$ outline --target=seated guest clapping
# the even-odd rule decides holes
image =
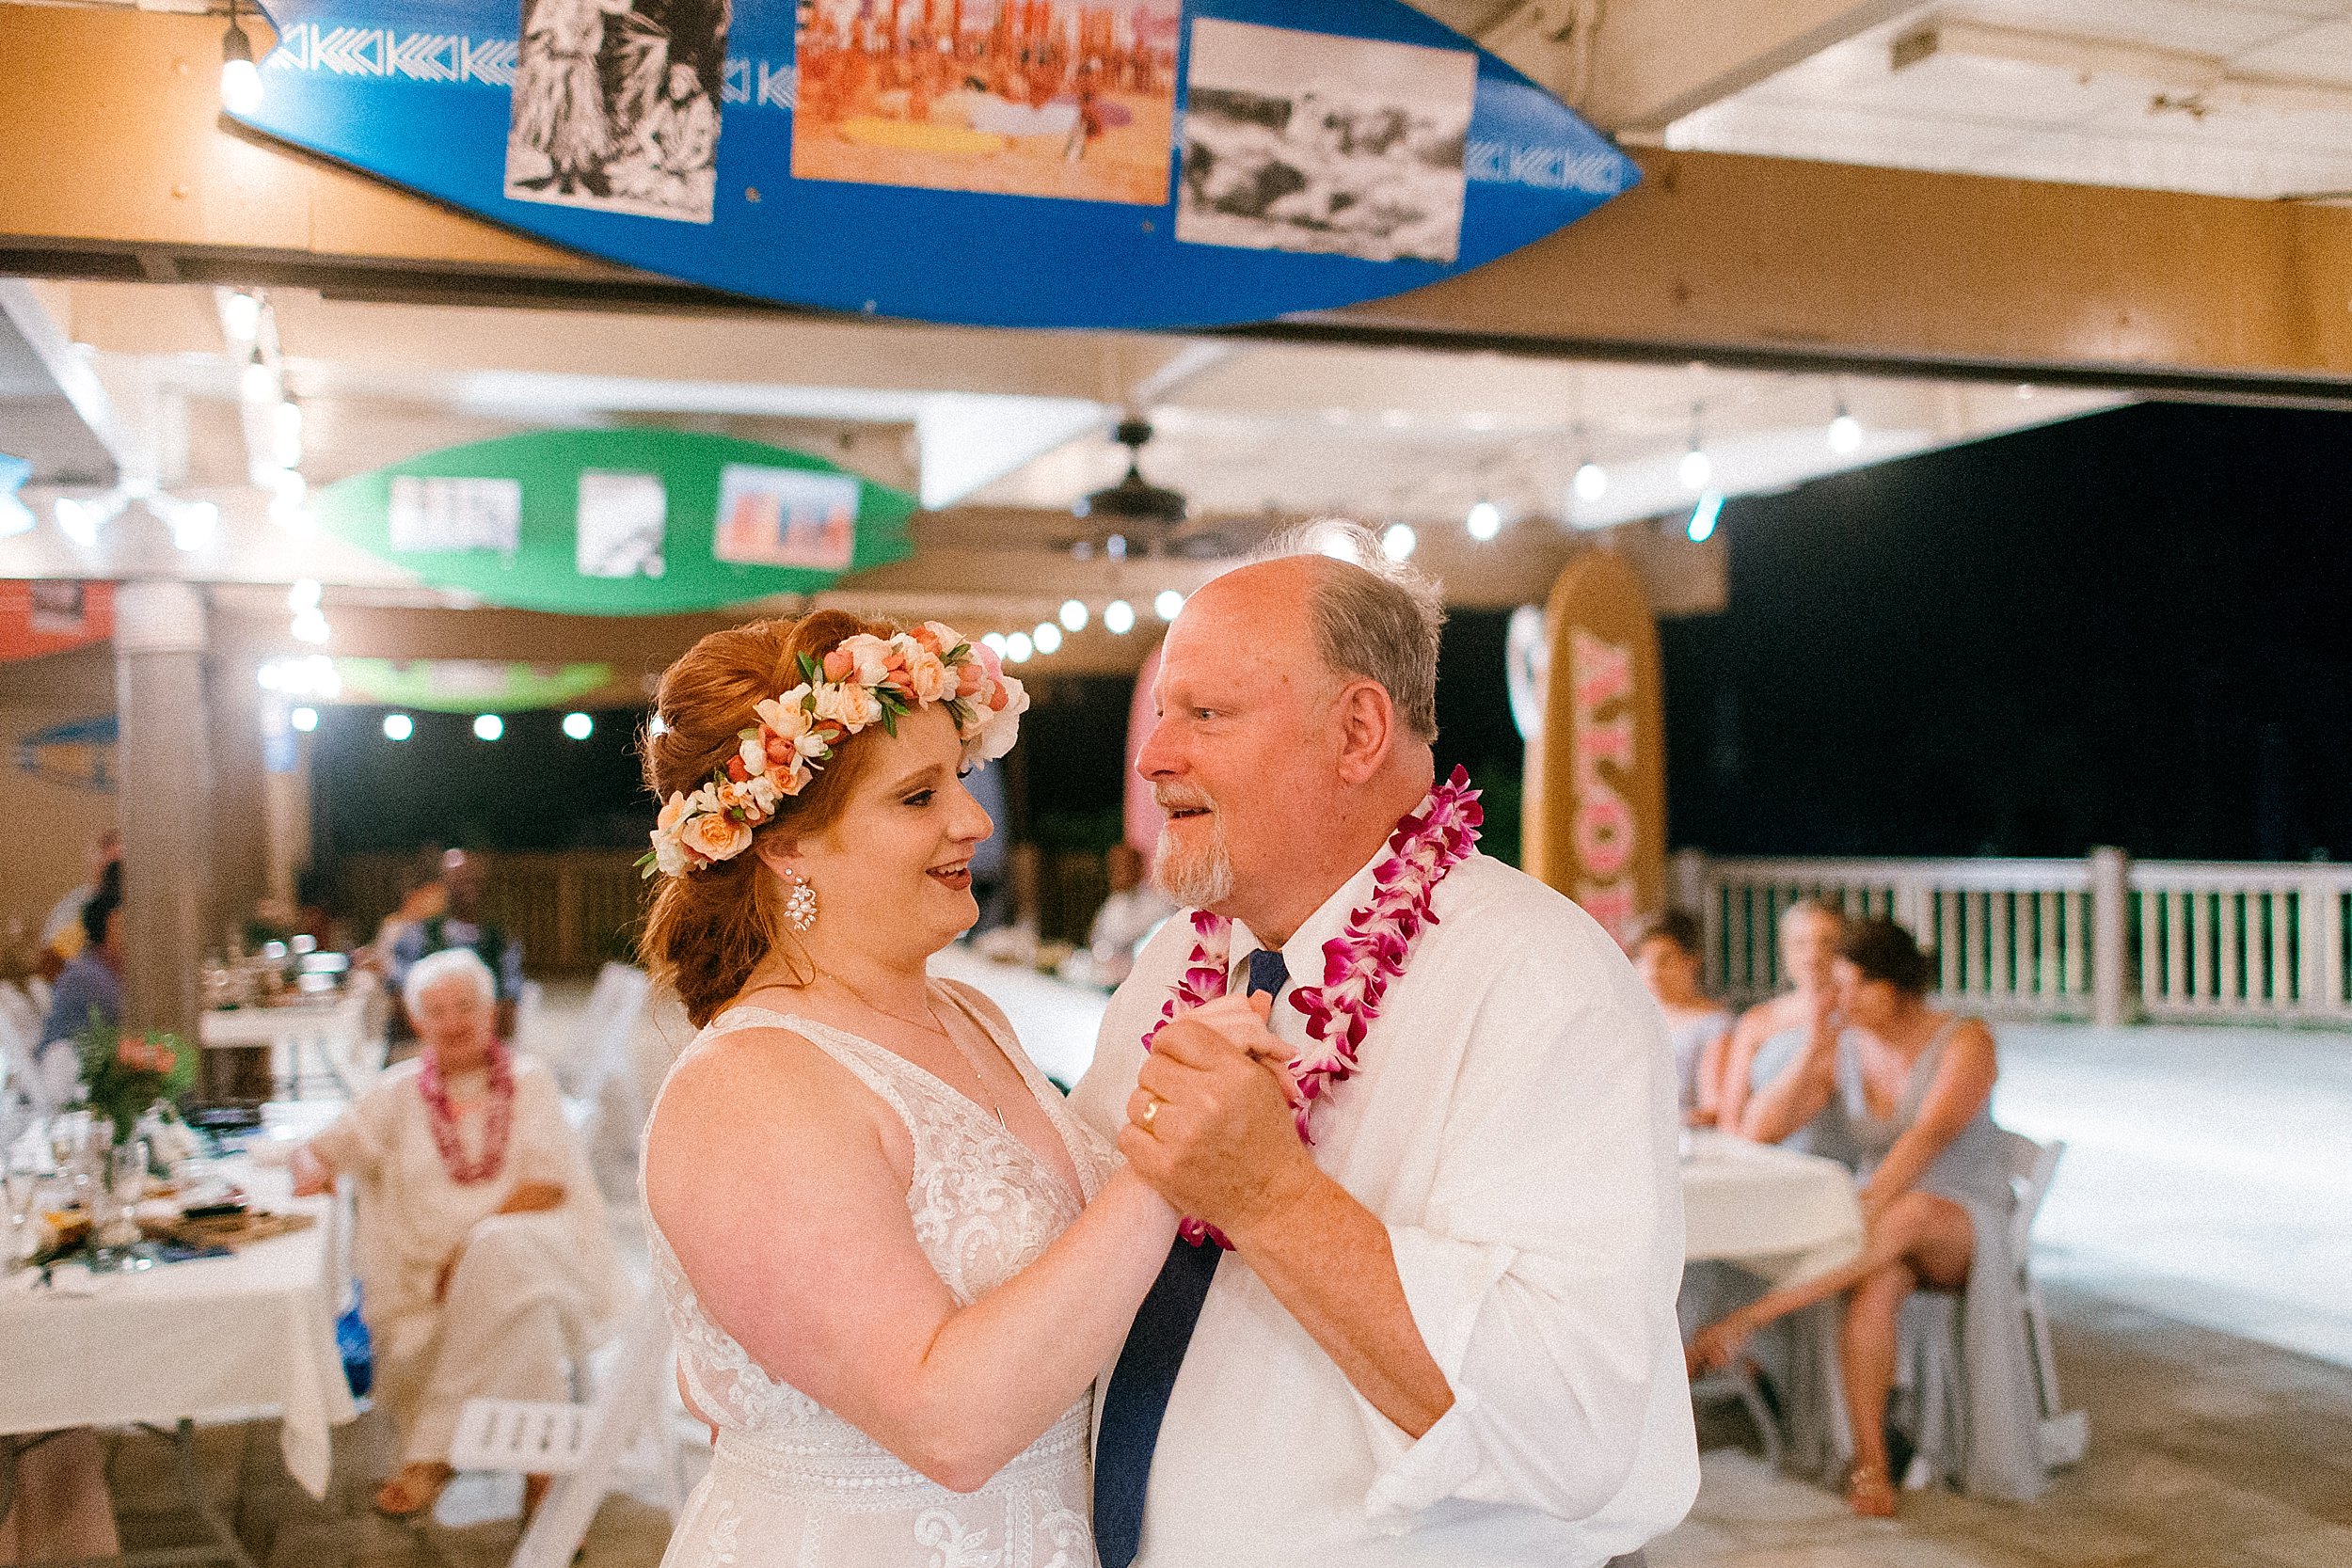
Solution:
[[[404,1004],[421,1032],[420,1055],[389,1069],[345,1114],[295,1154],[296,1194],[324,1193],[343,1174],[359,1183],[355,1245],[376,1369],[376,1396],[399,1430],[403,1467],[376,1495],[377,1509],[400,1516],[429,1508],[453,1473],[447,1458],[458,1414],[468,1398],[567,1399],[567,1361],[592,1348],[617,1307],[620,1279],[598,1193],[564,1120],[554,1080],[539,1063],[515,1058],[495,1033],[497,984],[486,963],[461,947],[424,956],[406,972]],[[534,1476],[526,1493],[534,1504],[548,1479]]]
[[[1853,1449],[1847,1500],[1857,1514],[1885,1516],[1896,1511],[1883,1425],[1897,1360],[1898,1315],[1907,1295],[1920,1287],[1965,1292],[1962,1354],[1964,1387],[1963,1484],[1973,1493],[2030,1501],[2044,1484],[2036,1406],[2010,1237],[2014,1203],[2002,1136],[1989,1112],[1998,1069],[1994,1037],[1981,1021],[1940,1012],[1926,1004],[1931,966],[1907,929],[1872,918],[1847,927],[1834,969],[1839,1012],[1851,1025],[1841,1035],[1817,1030],[1779,1087],[1751,1113],[1756,1135],[1770,1140],[1837,1104],[1858,1160],[1866,1236],[1860,1257],[1843,1267],[1770,1292],[1699,1332],[1687,1349],[1692,1372],[1730,1362],[1751,1333],[1802,1307],[1844,1296],[1837,1352]]]
[[[1664,1015],[1677,1065],[1681,1112],[1686,1122],[1711,1126],[1717,1116],[1722,1064],[1734,1022],[1733,1015],[1702,990],[1701,934],[1696,921],[1684,911],[1673,911],[1646,922],[1639,927],[1629,948],[1638,972]]]

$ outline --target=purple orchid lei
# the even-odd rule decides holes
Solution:
[[[1485,814],[1465,769],[1458,767],[1396,826],[1387,844],[1388,856],[1375,866],[1373,896],[1352,911],[1341,935],[1325,943],[1323,984],[1294,989],[1288,1001],[1305,1017],[1311,1043],[1293,1061],[1291,1072],[1298,1089],[1291,1102],[1301,1141],[1311,1144],[1311,1115],[1328,1086],[1353,1076],[1360,1046],[1378,1013],[1388,985],[1403,973],[1422,932],[1438,922],[1432,907],[1433,892],[1450,870],[1473,851]],[[1187,963],[1142,1043],[1148,1052],[1167,1022],[1228,991],[1230,968],[1231,920],[1198,910],[1190,917],[1197,937]],[[1181,1233],[1197,1244],[1205,1238],[1225,1245],[1223,1238],[1199,1219],[1186,1216]]]

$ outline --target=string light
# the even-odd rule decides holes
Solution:
[[[1709,491],[1702,495],[1694,508],[1687,526],[1687,535],[1692,543],[1704,543],[1711,536],[1715,530],[1725,499],[1721,492]]]
[[[1714,462],[1703,448],[1701,436],[1702,406],[1694,404],[1692,412],[1692,431],[1690,447],[1677,465],[1677,477],[1686,489],[1695,492],[1706,490],[1713,475]]]
[[[595,726],[593,717],[586,712],[575,711],[565,715],[562,722],[563,733],[573,741],[585,741],[593,735]]]
[[[1501,511],[1491,501],[1482,499],[1470,509],[1465,521],[1466,530],[1472,539],[1482,542],[1489,541],[1496,537],[1502,526]]]
[[[320,717],[316,708],[306,705],[294,708],[289,715],[289,722],[295,731],[310,734],[317,728]]]
[[[248,116],[260,108],[263,95],[262,83],[254,59],[251,42],[237,20],[235,0],[230,0],[229,27],[222,40],[221,96],[224,105],[232,113]]]
[[[1058,617],[1061,626],[1072,633],[1083,631],[1089,623],[1089,615],[1088,607],[1080,600],[1073,598],[1065,601],[1059,609]]]
[[[1587,503],[1597,502],[1606,493],[1609,483],[1608,472],[1601,466],[1588,458],[1575,471],[1572,482],[1575,493],[1579,499]]]
[[[497,742],[502,736],[504,727],[502,718],[496,713],[483,713],[473,720],[472,730],[477,738],[485,742]]]
[[[1382,552],[1391,562],[1402,562],[1409,559],[1417,547],[1418,538],[1416,531],[1407,524],[1399,522],[1391,525],[1382,534],[1380,542]]]
[[[1061,627],[1052,621],[1038,623],[1031,635],[1031,641],[1037,652],[1042,655],[1052,655],[1060,649],[1063,641]]]
[[[1185,595],[1172,589],[1159,591],[1153,601],[1154,613],[1164,622],[1172,622],[1181,611],[1185,601]]]
[[[1861,421],[1851,415],[1842,398],[1837,403],[1836,415],[1827,429],[1827,444],[1832,452],[1841,455],[1851,455],[1863,446],[1865,433]]]
[[[1135,610],[1126,600],[1113,600],[1104,609],[1103,619],[1105,629],[1115,636],[1126,636],[1133,628],[1136,618]]]
[[[414,721],[406,713],[394,712],[386,715],[382,722],[382,730],[386,739],[394,742],[404,742],[409,739],[414,732]]]
[[[1003,657],[1007,661],[1017,664],[1026,663],[1034,652],[1032,641],[1028,634],[1017,631],[1005,638],[1006,649]]]
[[[979,640],[982,644],[997,655],[1000,659],[1006,657],[1008,652],[1008,640],[1003,634],[992,631],[983,635]]]

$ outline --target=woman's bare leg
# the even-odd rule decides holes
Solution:
[[[1867,1236],[1861,1254],[1851,1262],[1789,1287],[1776,1290],[1698,1332],[1685,1353],[1692,1374],[1729,1365],[1751,1334],[1786,1315],[1843,1294],[1889,1266],[1906,1262],[1919,1278],[1940,1288],[1955,1288],[1965,1281],[1973,1250],[1973,1227],[1966,1211],[1949,1200],[1915,1190],[1893,1201]]]
[[[1902,1304],[1916,1287],[1917,1277],[1908,1264],[1898,1260],[1867,1277],[1849,1295],[1839,1335],[1840,1367],[1856,1469],[1882,1481],[1888,1481],[1884,1421],[1887,1396],[1893,1385],[1898,1323]]]

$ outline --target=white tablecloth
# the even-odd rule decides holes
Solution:
[[[161,1265],[139,1274],[90,1276],[78,1267],[61,1268],[54,1289],[35,1289],[36,1271],[20,1272],[0,1284],[0,1434],[71,1427],[241,1419],[274,1413],[281,1416],[281,1449],[290,1474],[315,1497],[325,1497],[331,1467],[329,1428],[356,1416],[334,1340],[334,1323],[340,1291],[332,1201],[293,1199],[284,1171],[240,1160],[223,1164],[261,1209],[314,1215],[312,1227],[243,1248],[230,1258]]]
[[[304,1053],[310,1050],[346,1096],[355,1098],[373,1075],[374,1064],[365,1059],[370,987],[357,983],[343,992],[319,1000],[208,1011],[199,1018],[199,1039],[204,1047],[269,1047],[279,1078],[298,1087],[305,1069]]]
[[[1776,1284],[1789,1283],[1847,1262],[1859,1253],[1864,1230],[1851,1172],[1834,1161],[1775,1146],[1758,1145],[1708,1130],[1693,1131],[1682,1167],[1687,1260],[1731,1260]]]

